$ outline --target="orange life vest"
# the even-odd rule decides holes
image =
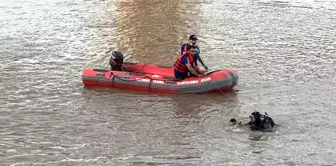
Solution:
[[[193,55],[188,53],[189,52],[184,52],[177,60],[174,64],[174,70],[179,72],[181,73],[185,73],[189,71],[186,65],[182,63],[182,58],[185,56],[189,56],[186,58],[188,58],[190,63],[193,64],[194,60],[194,56]]]

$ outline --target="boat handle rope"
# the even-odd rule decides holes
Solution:
[[[151,78],[148,86],[148,91],[151,92],[151,86],[153,78],[152,80]]]
[[[136,80],[129,80],[121,78],[117,75],[115,75],[112,71],[110,77],[112,77],[112,82],[114,79],[115,78],[116,78],[123,81],[131,82],[138,81]],[[151,83],[154,79],[151,78],[147,76],[142,76],[144,77],[138,77],[138,79],[142,79],[146,78],[150,80]]]
[[[114,81],[115,77],[116,76],[112,75],[112,71],[110,77],[113,76],[112,79],[112,85],[114,85]]]
[[[140,73],[144,73],[143,70],[145,66],[150,65],[148,64],[144,64],[141,69],[140,72]]]
[[[129,82],[138,81],[136,80],[127,80],[119,77],[112,72],[111,71],[110,77],[112,77],[112,82],[111,80],[113,86],[114,84],[115,77],[116,78],[120,80]],[[148,87],[148,91],[151,92],[151,86],[153,79],[147,76],[143,76],[145,77],[139,77],[137,78],[143,79],[144,78],[148,78],[150,80],[149,83]]]
[[[114,77],[120,80],[129,82],[138,81],[136,80],[129,80],[121,78],[117,75],[116,75],[112,72],[111,71],[110,77],[112,77],[112,82],[114,79]],[[153,80],[151,78],[147,76],[142,76],[144,77],[139,77],[137,78],[144,79],[142,78],[147,78],[151,80]]]

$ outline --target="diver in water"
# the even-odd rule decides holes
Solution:
[[[244,125],[247,126],[249,126],[252,131],[273,131],[273,130],[276,126],[274,121],[271,117],[270,118],[266,112],[263,116],[261,113],[257,112],[254,112],[249,116],[250,120],[251,121]],[[229,121],[234,125],[242,125],[242,122],[236,122],[238,121],[234,118],[233,118]]]

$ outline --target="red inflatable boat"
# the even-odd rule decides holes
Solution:
[[[181,80],[175,79],[173,69],[172,67],[163,67],[151,64],[123,63],[122,65],[127,71],[104,70],[100,69],[85,69],[83,72],[82,79],[84,86],[98,86],[120,88],[124,88],[138,90],[148,91],[152,92],[175,93],[202,93],[227,90],[230,90],[237,84],[238,78],[236,71],[229,69],[218,70],[209,72],[203,77],[192,77]]]

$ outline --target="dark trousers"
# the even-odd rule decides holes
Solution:
[[[191,72],[187,72],[189,73],[189,77],[197,77],[197,76],[191,73]]]
[[[175,70],[174,71],[175,78],[180,79],[184,79],[190,76],[189,75],[188,73],[190,72],[182,73],[179,72]]]

